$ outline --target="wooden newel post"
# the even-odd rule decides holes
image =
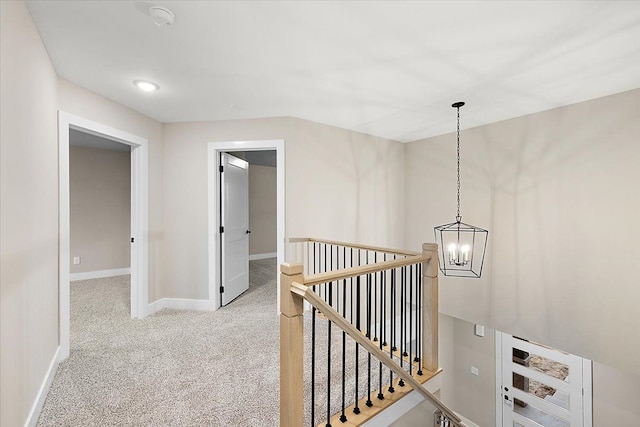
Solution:
[[[422,284],[423,288],[422,297],[423,322],[422,329],[422,341],[423,345],[421,359],[422,367],[427,370],[433,372],[437,371],[439,367],[438,358],[438,317],[439,313],[438,304],[438,245],[434,243],[424,243],[422,246],[423,254],[431,258],[423,263],[422,274]]]
[[[303,264],[285,264],[281,264],[281,285],[280,300],[281,304],[280,325],[280,426],[287,427],[298,427],[303,425],[303,298],[290,292],[290,287],[293,282],[304,283],[303,270]]]

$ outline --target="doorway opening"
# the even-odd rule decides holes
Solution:
[[[73,129],[69,129],[70,183],[70,246],[72,258],[70,280],[74,281],[130,275],[131,259],[130,229],[131,219],[131,173],[130,159],[131,146]]]
[[[148,310],[148,285],[147,276],[148,254],[147,232],[148,228],[148,204],[147,200],[148,190],[148,144],[146,139],[67,113],[60,111],[58,117],[59,163],[59,322],[60,360],[67,359],[70,349],[70,298],[71,260],[70,243],[71,239],[70,220],[71,207],[70,202],[70,141],[78,133],[90,137],[96,137],[111,144],[125,145],[130,152],[130,263],[131,284],[130,311],[132,318],[144,318]],[[100,270],[98,274],[115,274],[119,271]]]
[[[248,223],[249,213],[249,205],[248,200],[241,215],[234,215],[235,219],[246,215],[247,221],[246,227],[238,221],[234,221],[233,225],[237,230],[230,229],[225,223],[224,212],[224,193],[221,189],[224,184],[225,177],[221,171],[221,166],[229,167],[229,159],[238,164],[234,167],[240,172],[242,163],[256,163],[257,158],[271,158],[274,163],[276,187],[275,202],[275,231],[272,226],[269,231],[275,239],[274,246],[259,246],[251,249],[253,253],[251,259],[265,259],[269,257],[276,257],[278,266],[284,262],[285,218],[284,173],[285,169],[284,140],[268,140],[264,141],[242,141],[209,143],[209,150],[209,271],[209,303],[214,311],[231,300],[222,294],[224,284],[223,259],[232,247],[225,240],[234,240],[235,244],[242,241],[242,236],[246,239],[241,245],[249,245],[249,233],[262,233],[256,229],[252,230]],[[279,274],[277,274],[277,292],[279,298]],[[245,251],[243,256],[249,256],[249,250]],[[233,272],[239,272],[235,277],[242,274],[241,269]],[[259,235],[252,243],[260,239]],[[230,235],[231,230],[235,237]],[[249,197],[248,191],[245,197]]]

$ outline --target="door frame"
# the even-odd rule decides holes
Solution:
[[[59,206],[59,339],[61,350],[59,360],[64,360],[69,356],[70,346],[70,207],[69,174],[69,129],[77,130],[131,146],[131,237],[136,240],[131,249],[131,318],[144,318],[148,312],[148,140],[144,138],[59,110],[58,114]]]
[[[502,389],[503,379],[502,356],[503,352],[502,347],[502,338],[505,333],[495,330],[495,348],[496,370],[496,427],[503,427],[503,413],[504,407]],[[593,404],[592,393],[592,361],[582,357],[582,364],[583,404],[583,427],[593,427],[593,412],[592,408]]]
[[[209,277],[209,305],[212,311],[221,308],[221,296],[219,291],[220,283],[220,237],[219,228],[221,224],[220,209],[220,176],[219,172],[221,152],[248,151],[258,151],[275,150],[277,159],[276,175],[277,175],[277,259],[278,266],[284,262],[285,223],[285,141],[283,139],[271,140],[237,141],[213,142],[208,143],[208,255]],[[277,310],[280,311],[280,274],[277,274]]]

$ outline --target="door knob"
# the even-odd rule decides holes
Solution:
[[[252,232],[250,230],[246,230],[246,234],[250,234]]]

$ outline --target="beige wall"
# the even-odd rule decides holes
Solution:
[[[441,375],[442,386],[440,394],[441,400],[459,414],[481,426],[495,426],[495,380],[496,376],[495,365],[495,334],[493,330],[485,328],[485,337],[479,337],[474,334],[474,324],[442,314],[439,315],[439,357],[440,365],[443,370]],[[478,368],[479,376],[471,373],[471,366]]]
[[[292,237],[309,236],[393,247],[404,247],[404,145],[384,139],[291,117],[286,150],[287,234]],[[411,245],[411,249],[420,250],[422,242]]]
[[[277,252],[277,184],[276,180],[277,174],[277,169],[273,167],[254,165],[249,165],[249,225],[251,232],[249,240],[249,255],[265,254]]]
[[[208,142],[221,141],[267,139],[282,139],[286,128],[287,118],[239,121],[172,123],[163,125],[163,174],[164,260],[162,297],[207,299],[208,293]]]
[[[404,180],[403,144],[295,118],[282,117],[269,119],[177,123],[163,124],[164,234],[165,250],[164,277],[163,297],[208,299],[208,238],[207,151],[209,142],[223,141],[285,139],[286,184],[286,236],[311,236],[389,246],[402,247],[404,240],[402,222],[404,207],[402,184]]]
[[[441,277],[440,309],[443,313],[520,336],[631,372],[640,373],[640,340],[629,338],[640,336],[640,320],[637,309],[640,291],[633,265],[640,256],[640,246],[636,241],[640,231],[640,192],[637,188],[640,181],[640,89],[624,93],[471,129],[464,129],[464,110],[462,140],[462,220],[490,229],[485,270],[480,280]],[[405,155],[407,191],[405,232],[407,247],[414,247],[421,241],[433,239],[433,227],[453,220],[455,213],[455,137],[451,134],[405,145]],[[456,124],[452,109],[452,128]],[[482,108],[470,105],[463,108]]]
[[[58,185],[57,154],[56,75],[24,2],[2,1],[0,5],[0,163],[0,358],[0,426],[19,426],[24,424],[58,346]]]
[[[474,334],[474,324],[458,319],[454,319],[454,365],[452,370],[456,386],[454,407],[467,418],[481,426],[490,426],[495,424],[495,334],[493,330],[485,327],[485,337],[479,337]],[[478,368],[479,376],[471,373],[471,366]]]
[[[130,152],[117,151],[90,147],[71,146],[69,151],[70,163],[70,237],[71,257],[81,256],[81,265],[71,265],[71,273],[130,268],[130,242],[131,198]]]
[[[162,125],[158,122],[103,97],[62,79],[58,79],[58,109],[132,134],[147,139],[149,156],[148,163],[149,184],[148,201],[148,219],[149,223],[148,236],[149,245],[148,250],[149,263],[148,267],[149,293],[149,303],[164,296],[161,292],[162,284],[163,221],[162,202]]]
[[[640,395],[640,376],[632,375],[626,372],[597,363],[593,363],[593,426],[627,426],[638,425],[640,418],[640,406],[638,402]]]

